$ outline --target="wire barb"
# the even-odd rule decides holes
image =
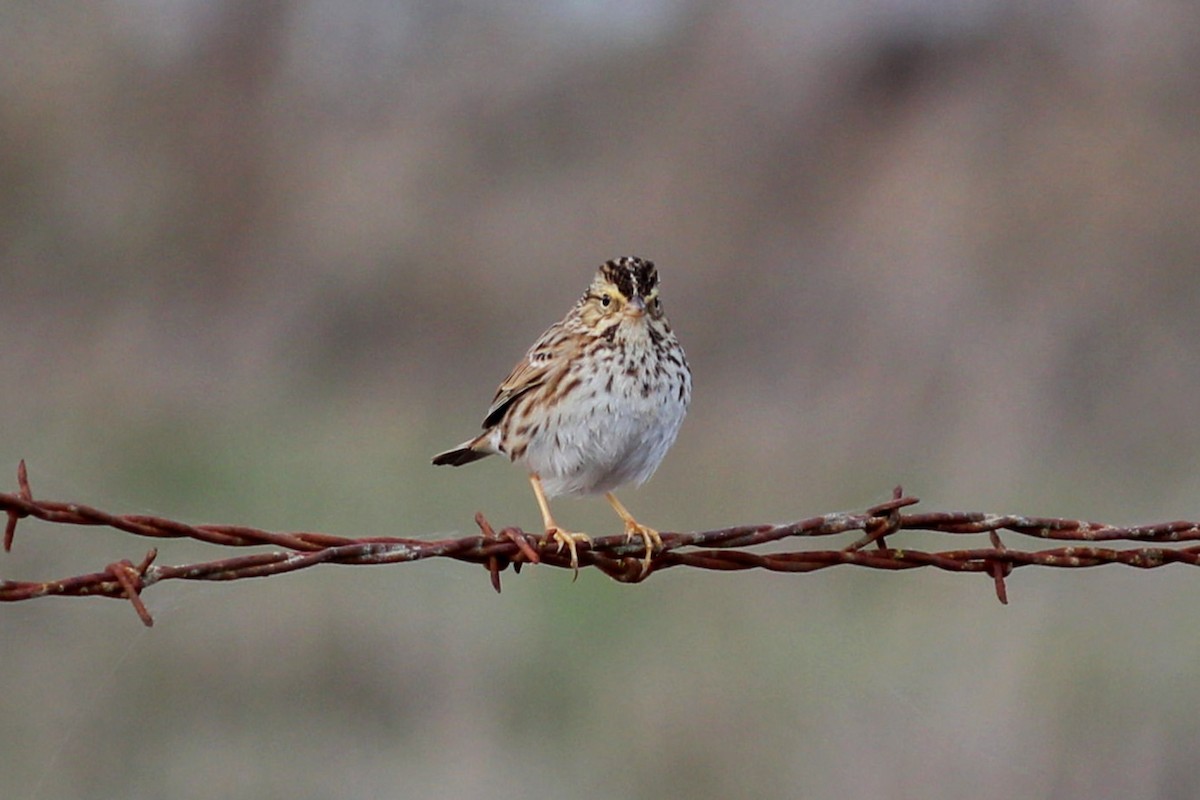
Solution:
[[[618,582],[637,583],[663,568],[682,567],[721,571],[761,570],[803,574],[840,565],[895,571],[927,567],[954,572],[980,572],[990,577],[999,602],[1008,604],[1007,579],[1016,568],[1033,565],[1073,569],[1115,564],[1148,569],[1176,563],[1200,566],[1200,522],[1180,521],[1125,527],[1078,520],[959,511],[905,514],[903,510],[919,502],[896,486],[891,499],[860,512],[838,512],[778,525],[746,525],[707,531],[661,534],[663,544],[644,569],[645,546],[620,534],[594,538],[590,546],[579,550],[579,568],[593,566]],[[543,538],[511,525],[497,532],[481,512],[474,515],[480,534],[441,540],[391,537],[354,538],[311,532],[273,532],[237,525],[191,525],[157,516],[112,514],[83,504],[34,500],[23,460],[18,464],[16,494],[0,493],[0,508],[7,516],[4,545],[10,551],[18,521],[29,516],[52,524],[106,527],[139,536],[162,539],[186,538],[222,547],[270,546],[276,550],[181,566],[156,566],[154,548],[136,565],[126,559],[112,563],[101,572],[42,582],[0,581],[0,602],[13,602],[48,596],[101,596],[128,600],[146,626],[154,623],[140,596],[146,588],[166,580],[228,581],[276,575],[325,564],[376,565],[445,558],[483,565],[496,592],[501,590],[500,574],[511,565],[517,574],[526,562],[571,569],[570,559]],[[930,552],[890,547],[888,538],[913,529],[954,536],[988,534],[990,547]],[[750,548],[791,539],[813,539],[856,532],[863,535],[842,549],[756,552]],[[1036,540],[1071,542],[1067,545],[1038,550],[1010,550],[998,535],[1002,529]],[[1143,545],[1126,548],[1099,546],[1110,541]]]
[[[153,620],[141,599],[140,594],[143,587],[143,577],[158,553],[156,549],[151,549],[141,563],[136,566],[126,559],[109,565],[106,570],[120,585],[124,597],[130,601],[139,617],[145,626],[149,627],[153,626]]]
[[[7,519],[4,538],[4,552],[11,552],[18,520],[28,515],[28,512],[13,508],[7,508]],[[32,504],[32,495],[28,480],[26,464],[22,458],[18,464],[17,472],[18,486],[18,497],[28,503]]]

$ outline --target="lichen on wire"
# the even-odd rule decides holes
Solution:
[[[891,499],[861,511],[832,513],[783,524],[747,525],[697,532],[662,532],[663,547],[645,564],[642,540],[628,541],[624,535],[597,537],[578,549],[579,567],[594,567],[618,581],[635,584],[664,569],[678,567],[723,571],[759,569],[776,572],[812,572],[842,564],[887,571],[928,567],[955,572],[983,573],[992,579],[999,601],[1007,603],[1006,579],[1015,568],[1033,565],[1058,568],[1083,568],[1111,564],[1153,568],[1173,563],[1200,565],[1200,541],[1200,523],[1181,521],[1126,527],[1068,519],[966,512],[904,513],[919,501],[896,488]],[[19,519],[31,517],[53,524],[105,527],[156,540],[186,538],[221,547],[268,546],[274,550],[173,567],[156,563],[157,549],[152,547],[140,561],[118,560],[98,572],[43,582],[0,580],[0,603],[50,596],[101,596],[129,600],[146,626],[153,620],[139,597],[146,588],[167,580],[228,581],[276,575],[326,564],[377,565],[446,558],[485,566],[495,591],[500,592],[500,574],[511,565],[517,573],[523,564],[536,563],[571,569],[570,558],[541,536],[510,525],[497,531],[480,512],[474,517],[480,533],[455,539],[380,537],[353,538],[313,532],[272,532],[240,525],[192,525],[156,516],[112,514],[84,504],[34,499],[23,460],[18,467],[17,493],[0,493],[0,511],[7,515],[3,549],[12,549]],[[916,530],[952,535],[986,535],[989,546],[931,552],[890,546],[889,537]],[[754,548],[787,540],[857,534],[859,538],[837,549],[760,552]],[[1037,540],[1071,543],[1040,550],[1012,549],[999,538],[1001,530]],[[1116,549],[1097,544],[1114,542],[1141,545]]]

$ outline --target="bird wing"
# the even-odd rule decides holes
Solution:
[[[563,358],[567,339],[553,327],[540,337],[499,386],[481,426],[486,429],[496,425],[518,399],[531,390],[545,383],[551,374],[565,363]]]

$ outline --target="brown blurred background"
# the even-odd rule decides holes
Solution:
[[[1188,2],[865,0],[843,3],[556,3],[125,0],[105,4],[0,4],[0,471],[27,458],[35,493],[122,511],[358,536],[471,533],[473,512],[535,528],[539,517],[521,472],[494,461],[456,471],[429,467],[429,455],[470,435],[499,380],[534,337],[573,303],[601,260],[628,253],[658,261],[668,310],[696,373],[693,410],[659,475],[625,502],[663,531],[790,519],[881,501],[898,482],[932,509],[986,510],[1131,522],[1200,517],[1196,306],[1200,300],[1200,8]],[[379,569],[332,568],[228,585],[163,584],[146,595],[158,626],[144,631],[125,603],[48,599],[0,608],[0,777],[10,798],[730,798],[1172,798],[1196,796],[1200,584],[1190,570],[1019,571],[1001,608],[984,577],[836,570],[805,576],[668,571],[637,587],[543,568],[510,575],[496,597],[481,570],[444,562]],[[57,530],[25,523],[0,578],[53,579],[141,556],[149,543],[101,530]],[[602,501],[560,501],[562,521],[597,533],[620,529]],[[218,558],[227,553],[178,542],[161,547],[163,564]]]

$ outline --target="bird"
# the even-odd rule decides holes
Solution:
[[[575,578],[579,568],[577,543],[592,543],[588,534],[565,530],[555,521],[548,499],[563,495],[603,494],[623,523],[627,542],[638,536],[646,543],[642,574],[648,573],[654,552],[664,546],[659,532],[637,521],[613,493],[620,485],[640,485],[651,477],[676,439],[691,400],[692,377],[687,358],[665,315],[654,261],[627,255],[601,264],[581,298],[561,320],[542,333],[497,389],[482,422],[483,433],[433,457],[433,465],[463,466],[491,455],[503,456],[526,470],[545,528],[543,544],[556,543],[559,553],[566,546]]]

